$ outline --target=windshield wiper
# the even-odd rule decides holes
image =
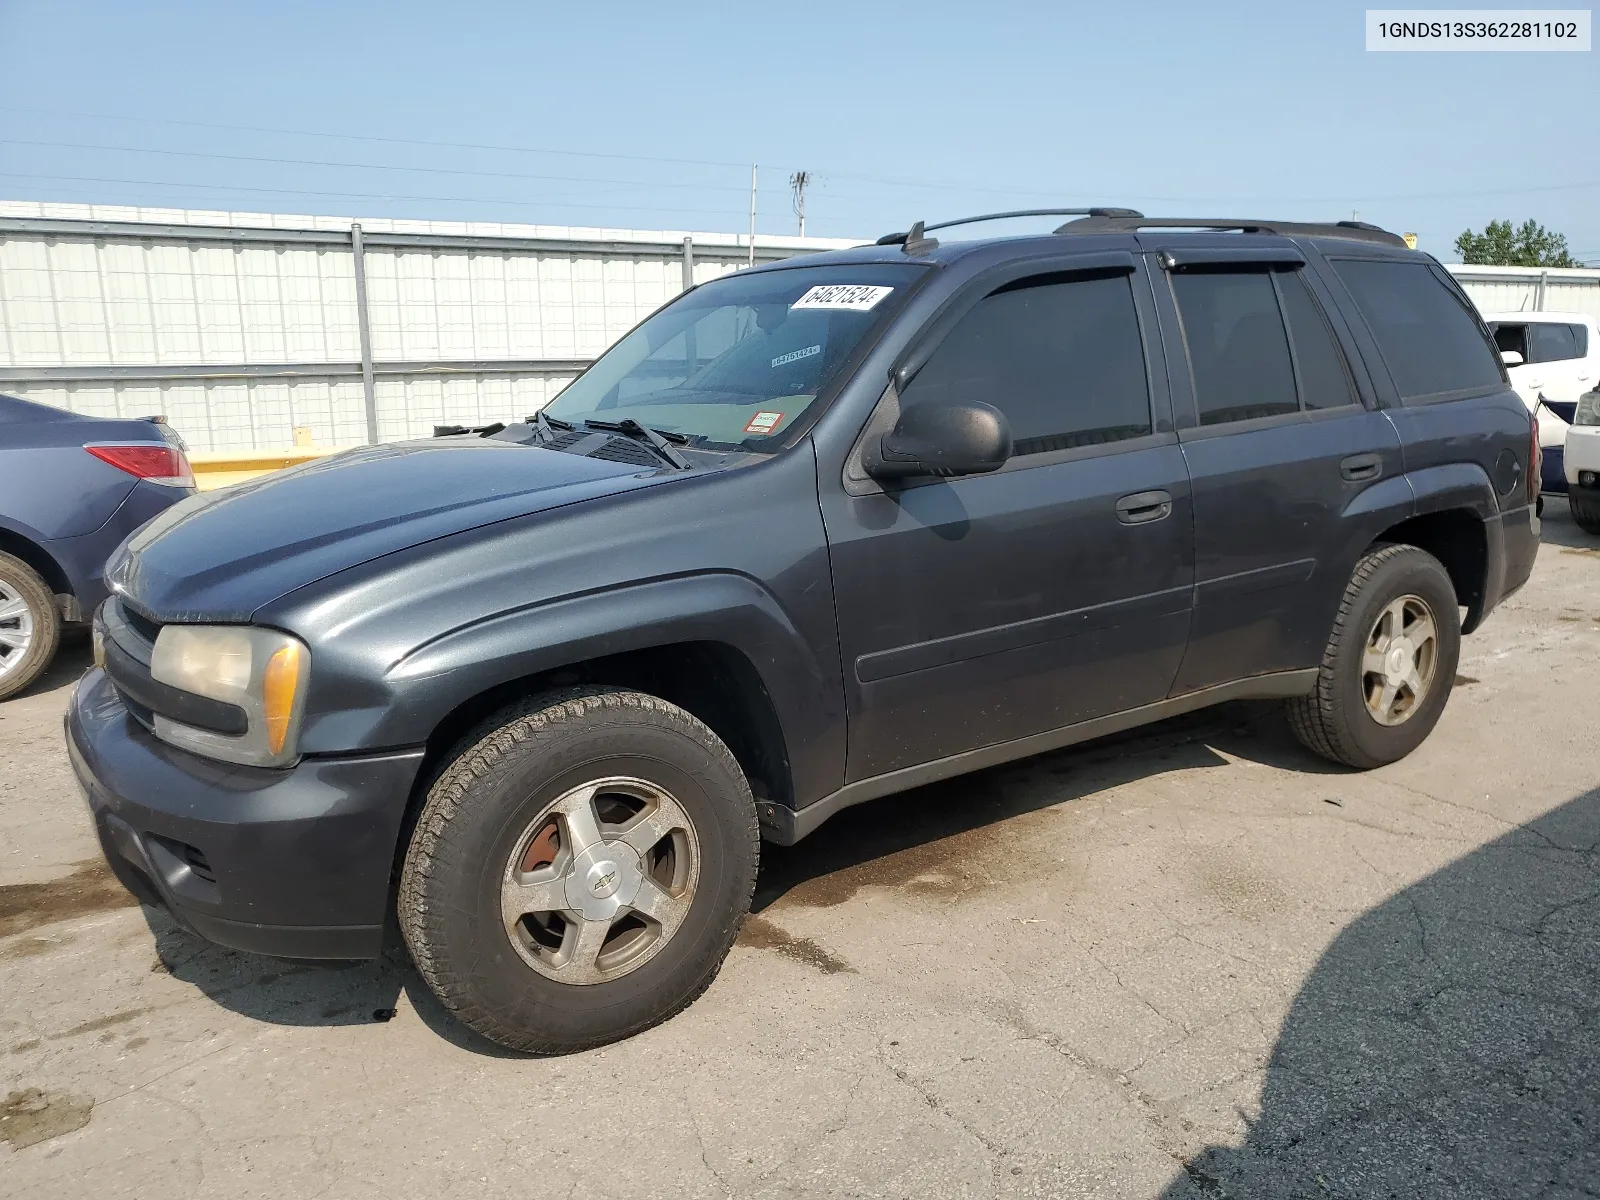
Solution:
[[[554,441],[556,437],[556,430],[569,431],[575,429],[571,423],[561,419],[549,417],[541,410],[528,419],[527,423],[534,425],[541,435],[544,442],[549,443]]]
[[[689,464],[669,442],[675,441],[684,445],[690,440],[687,436],[667,431],[660,431],[645,427],[632,418],[625,418],[617,422],[600,421],[589,419],[582,421],[586,428],[618,433],[651,446],[669,463],[679,469],[691,469]]]

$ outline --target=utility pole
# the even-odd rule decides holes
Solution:
[[[809,172],[803,171],[797,171],[790,176],[789,183],[794,192],[793,209],[798,218],[798,233],[800,237],[805,237],[805,190],[811,179]]]
[[[748,260],[748,265],[754,267],[754,245],[756,229],[757,181],[757,164],[752,163],[750,202],[750,214]]]

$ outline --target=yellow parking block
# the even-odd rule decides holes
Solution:
[[[278,470],[299,465],[336,452],[338,448],[298,447],[282,450],[239,452],[195,452],[188,455],[198,490],[208,491],[241,483]]]

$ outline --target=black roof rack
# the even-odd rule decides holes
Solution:
[[[1133,209],[1110,207],[1090,207],[1086,208],[1060,208],[1016,210],[984,214],[926,225],[919,221],[908,231],[887,234],[876,240],[876,246],[901,245],[907,247],[907,253],[920,253],[937,246],[938,242],[925,236],[932,231],[960,225],[997,220],[1037,216],[1074,216],[1092,218],[1142,218],[1142,214]]]
[[[1340,221],[1332,223],[1314,223],[1242,219],[1165,217],[1149,218],[1138,215],[1092,213],[1062,225],[1053,232],[1064,235],[1133,232],[1146,228],[1209,229],[1305,236],[1338,237],[1403,247],[1407,244],[1402,237],[1372,224],[1358,221]]]

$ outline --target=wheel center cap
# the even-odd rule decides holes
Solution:
[[[593,864],[587,873],[586,880],[590,891],[596,898],[607,899],[616,894],[620,883],[620,870],[614,861],[604,860]]]
[[[1403,681],[1409,673],[1412,659],[1412,649],[1408,641],[1401,639],[1392,644],[1388,652],[1385,667],[1390,682],[1397,684]]]
[[[565,892],[569,906],[588,920],[610,920],[634,900],[642,883],[643,871],[636,853],[624,843],[614,842],[595,846],[576,856],[565,880]]]

